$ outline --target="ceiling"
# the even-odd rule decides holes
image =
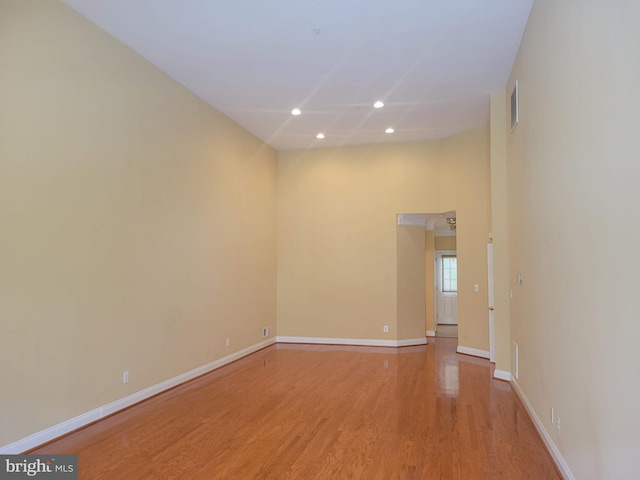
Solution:
[[[520,42],[533,0],[85,0],[62,0],[249,131],[278,150],[439,139],[487,123],[490,94],[505,87]],[[376,100],[384,101],[384,108],[372,108]],[[290,115],[292,108],[301,108],[301,116]],[[322,141],[315,138],[319,132],[326,134]],[[384,133],[389,126],[396,132]]]

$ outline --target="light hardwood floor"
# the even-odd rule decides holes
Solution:
[[[436,337],[454,338],[458,338],[458,325],[448,325],[440,324],[436,326]]]
[[[430,345],[397,349],[341,346],[275,345],[40,448],[31,453],[78,453],[80,479],[136,480],[185,479],[464,479],[546,480],[561,479],[527,415],[508,383],[492,380],[489,361],[455,353],[456,339],[429,339]]]

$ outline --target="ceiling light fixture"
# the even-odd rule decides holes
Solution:
[[[377,109],[382,108],[384,105],[385,104],[381,101],[376,101],[373,106]]]
[[[456,224],[456,218],[454,218],[448,217],[446,220],[450,227],[450,230],[456,230],[457,225]]]
[[[297,116],[301,115],[301,110],[298,108],[294,108],[291,112],[292,115]]]
[[[394,129],[391,127],[390,127],[386,129],[385,132],[386,133],[391,134],[389,133],[394,133]]]
[[[318,133],[316,136],[317,139],[324,139],[325,137],[326,136],[322,133]]]

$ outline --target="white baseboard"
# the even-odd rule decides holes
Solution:
[[[178,385],[226,365],[275,343],[276,338],[271,338],[248,347],[207,364],[189,371],[113,402],[91,410],[71,419],[67,420],[0,448],[0,454],[18,454],[34,448],[114,413]]]
[[[367,339],[339,338],[308,337],[278,336],[276,342],[281,343],[321,344],[332,345],[372,346],[389,347],[399,347],[406,346],[423,345],[427,344],[426,337],[403,340],[389,340]]]
[[[85,413],[60,423],[0,448],[0,454],[19,454],[34,448],[98,420],[101,419],[100,408],[96,408]]]
[[[397,340],[396,345],[398,347],[411,346],[426,345],[427,343],[427,338],[425,337],[421,337],[423,338],[405,339],[401,340]]]
[[[436,335],[436,334],[435,330],[427,330],[426,332],[426,336],[429,337],[435,337]]]
[[[490,352],[485,350],[482,350],[474,348],[461,346],[458,346],[456,351],[458,353],[479,357],[489,359],[490,357]]]
[[[512,375],[510,372],[502,370],[496,369],[495,369],[493,377],[496,379],[507,381],[511,381],[512,379]]]
[[[536,413],[521,387],[513,377],[511,383],[517,395],[520,399],[525,407],[544,443],[551,454],[554,461],[558,469],[559,469],[565,480],[576,480],[568,465],[547,431],[544,427],[542,422]]]

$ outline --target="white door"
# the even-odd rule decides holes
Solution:
[[[456,252],[437,252],[438,277],[437,282],[437,315],[436,324],[457,325],[457,259]]]
[[[490,349],[490,362],[495,363],[495,322],[494,303],[493,258],[493,253],[492,244],[487,244],[487,251],[488,275],[488,295],[489,315],[488,313],[489,323]]]

